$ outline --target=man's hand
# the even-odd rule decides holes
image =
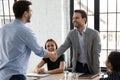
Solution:
[[[52,53],[50,56],[51,56],[50,59],[51,61],[55,62],[56,61],[58,57],[57,53],[53,52]]]
[[[51,58],[49,59],[54,62],[57,60],[58,56],[55,52],[47,52],[47,54],[43,57],[47,58]]]

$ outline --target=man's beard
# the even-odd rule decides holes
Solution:
[[[78,25],[74,25],[74,27],[79,28],[79,26]]]
[[[82,25],[80,24],[76,24],[78,25],[75,25],[73,26],[79,29]]]
[[[27,19],[28,24],[30,21],[30,17],[31,19],[30,15]]]

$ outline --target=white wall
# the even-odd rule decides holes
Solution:
[[[69,31],[69,0],[31,0],[32,2],[32,14],[33,14],[32,16],[31,23],[26,25],[28,25],[33,30],[37,37],[39,42],[40,42],[41,46],[44,46],[45,41],[49,38],[53,38],[57,43],[59,47],[60,46],[64,40],[68,31]],[[37,55],[32,54],[30,58],[30,60],[28,66],[28,72],[31,72],[41,59],[42,58],[35,56]]]

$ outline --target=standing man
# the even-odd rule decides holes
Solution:
[[[34,51],[36,55],[43,57],[48,57],[52,59],[56,58],[55,57],[52,53],[45,51],[43,47],[42,47],[38,44],[34,35],[30,29],[25,26],[25,22],[26,23],[30,22],[31,12],[31,2],[26,0],[22,0],[15,2],[13,6],[13,11],[15,15],[15,20],[12,22],[4,26],[0,31],[0,80],[26,80],[26,74],[27,66],[31,51],[32,50]]]
[[[75,10],[73,16],[72,21],[75,28],[74,29],[70,31],[65,40],[63,44],[58,48],[57,52],[56,52],[59,57],[62,53],[63,53],[70,47],[72,46],[73,51],[72,64],[72,70],[73,72],[86,73],[92,73],[90,74],[98,73],[100,71],[99,62],[100,64],[99,59],[99,54],[101,50],[101,46],[99,32],[95,30],[93,30],[89,28],[86,26],[87,22],[87,15],[85,11],[81,10]]]

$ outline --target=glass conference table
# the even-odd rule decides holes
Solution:
[[[39,75],[41,76],[37,75],[29,75],[27,76],[27,80],[99,80],[99,74],[92,75],[79,73],[74,73],[68,72],[70,73],[66,72],[63,72],[65,73],[55,74],[51,74],[41,75],[43,76]]]

